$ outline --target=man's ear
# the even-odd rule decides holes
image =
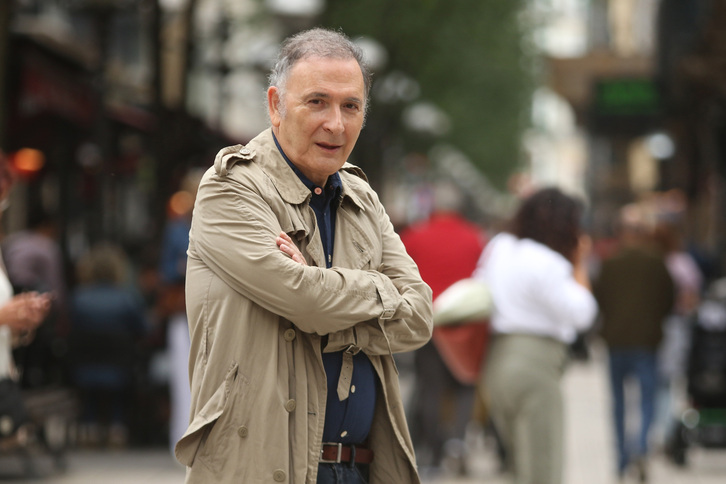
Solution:
[[[278,88],[274,86],[269,87],[267,92],[268,108],[269,115],[271,122],[273,126],[278,127],[280,123],[281,119],[280,108],[280,98]]]

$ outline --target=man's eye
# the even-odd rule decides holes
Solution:
[[[358,111],[360,109],[359,105],[358,105],[354,103],[351,103],[344,105],[344,108],[348,110],[354,111]]]

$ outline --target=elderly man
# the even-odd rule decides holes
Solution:
[[[412,445],[405,419],[393,353],[417,349],[428,341],[432,333],[431,291],[422,279],[361,170],[347,162],[364,122],[371,77],[358,48],[340,33],[317,28],[286,39],[272,73],[267,98],[271,126],[247,144],[222,149],[200,184],[190,234],[186,288],[191,340],[190,368],[192,395],[190,426],[175,448],[178,460],[188,466],[187,483],[419,483]]]

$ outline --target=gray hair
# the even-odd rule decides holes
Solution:
[[[372,76],[371,70],[365,62],[362,50],[341,32],[322,28],[315,28],[300,32],[288,38],[283,42],[276,62],[269,76],[269,87],[277,87],[281,100],[285,92],[286,83],[290,72],[295,63],[303,59],[314,57],[342,59],[353,59],[358,62],[363,76],[365,93],[365,108],[367,109]],[[284,103],[279,107],[284,115],[285,110]]]

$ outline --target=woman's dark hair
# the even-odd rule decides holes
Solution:
[[[584,205],[578,200],[565,194],[556,188],[544,188],[534,193],[523,202],[509,224],[508,231],[519,238],[528,238],[541,243],[564,256],[568,260],[572,261],[579,242],[581,231],[580,223]]]

